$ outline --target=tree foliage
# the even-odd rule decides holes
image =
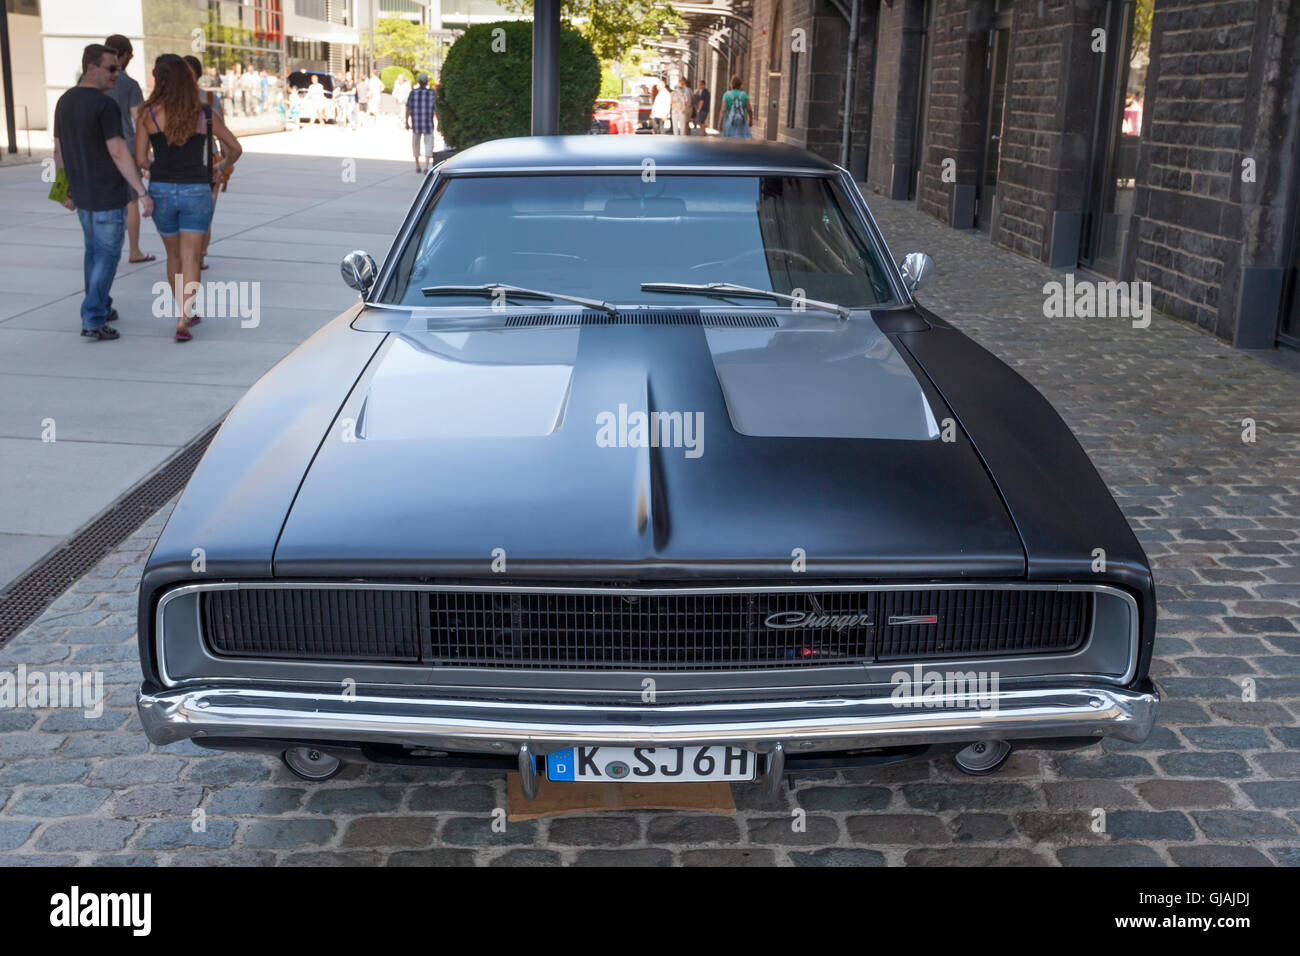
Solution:
[[[437,110],[441,131],[449,146],[464,148],[492,139],[528,135],[531,127],[532,23],[527,21],[502,21],[472,25],[452,45],[442,69]],[[563,134],[586,134],[590,129],[593,105],[601,84],[600,66],[589,41],[574,29],[562,26],[559,41],[559,131]]]
[[[1149,57],[1149,53],[1154,7],[1154,0],[1139,0],[1135,8],[1133,29],[1132,52],[1133,57],[1139,54]]]
[[[392,93],[397,77],[404,74],[413,86],[415,85],[415,78],[416,74],[409,69],[395,65],[390,65],[380,70],[380,79],[384,87],[384,92],[388,93]]]
[[[638,46],[643,38],[659,37],[661,25],[675,35],[677,26],[684,26],[684,21],[670,4],[652,0],[561,0],[561,17],[589,39],[598,58],[603,62],[621,61],[628,52]],[[503,0],[502,5],[511,12],[533,14],[534,0]]]
[[[424,26],[398,17],[380,17],[374,25],[374,47],[376,58],[390,58],[395,65],[414,70],[422,63],[431,62],[433,53],[433,43]],[[367,45],[369,41],[368,32],[363,30],[362,45]]]

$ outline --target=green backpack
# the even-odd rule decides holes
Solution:
[[[733,125],[746,123],[745,106],[747,99],[746,94],[741,91],[732,91],[732,98],[728,118],[728,122]]]

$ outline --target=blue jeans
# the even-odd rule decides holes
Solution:
[[[114,210],[94,211],[76,209],[82,226],[85,246],[84,263],[84,281],[85,295],[81,308],[81,318],[83,330],[103,329],[112,308],[110,291],[117,270],[125,234],[126,215],[125,206]]]
[[[214,207],[210,184],[186,184],[150,181],[149,192],[154,202],[153,221],[161,237],[171,237],[183,232],[203,234],[209,230]]]

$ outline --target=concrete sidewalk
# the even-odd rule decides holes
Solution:
[[[174,319],[154,317],[154,283],[165,281],[162,243],[151,220],[142,223],[141,247],[159,257],[155,262],[128,265],[126,248],[113,290],[121,340],[98,343],[79,337],[83,244],[77,217],[49,201],[40,163],[0,169],[0,590],[220,418],[271,365],[356,299],[340,278],[338,264],[345,253],[360,247],[381,261],[421,181],[412,164],[366,157],[407,155],[410,136],[387,126],[357,134],[326,127],[248,138],[229,191],[219,198],[205,282],[260,282],[260,324],[245,329],[238,318],[209,317],[195,329],[192,343],[173,342]],[[42,440],[51,419],[55,441]]]

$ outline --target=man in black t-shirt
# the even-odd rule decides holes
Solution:
[[[119,67],[116,54],[104,45],[92,44],[83,50],[81,82],[61,96],[56,106],[54,124],[54,156],[57,169],[66,169],[70,197],[64,204],[78,213],[85,243],[84,269],[85,295],[81,308],[82,336],[95,342],[120,337],[107,323],[117,318],[110,296],[124,238],[127,203],[138,197],[143,217],[152,214],[152,203],[124,141],[120,109],[105,93],[114,86]]]

